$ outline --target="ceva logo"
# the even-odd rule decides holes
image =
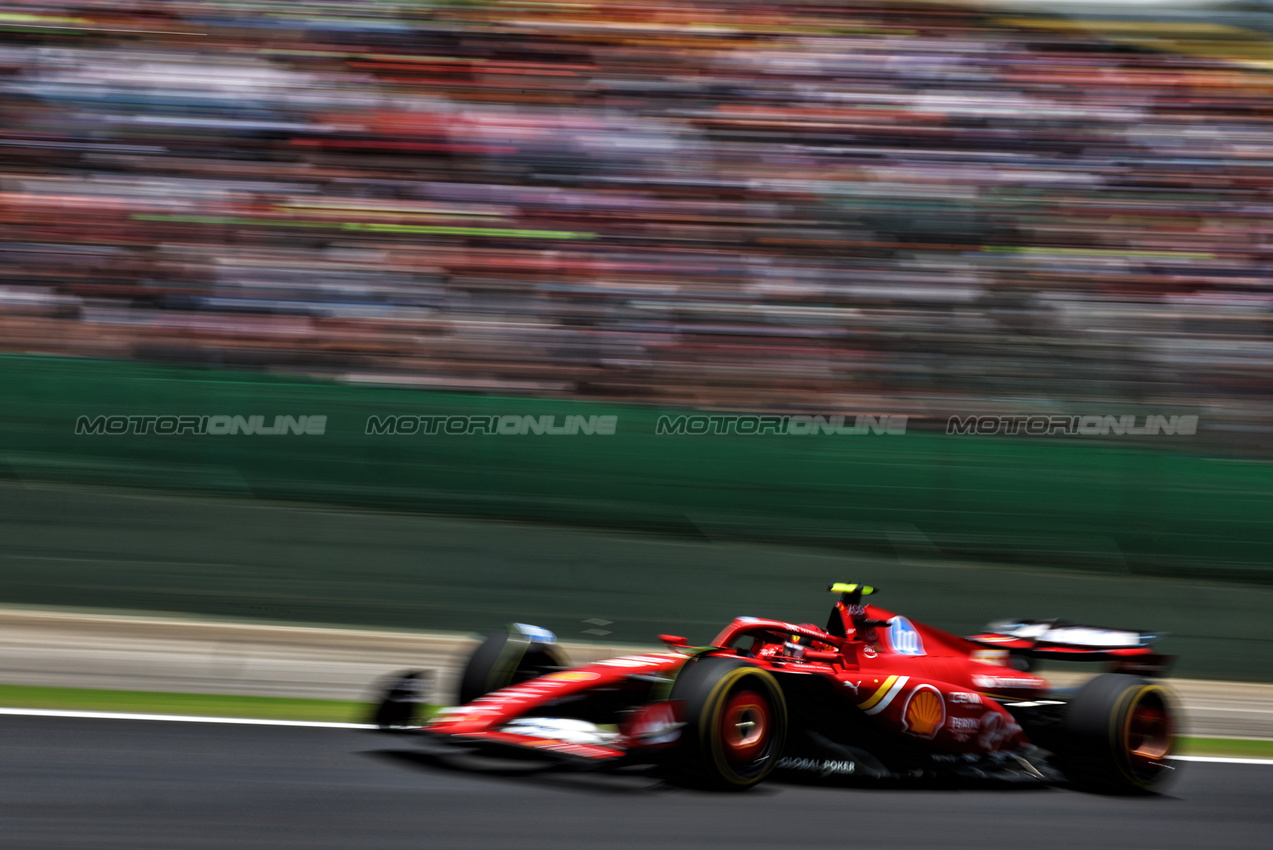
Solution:
[[[913,656],[922,656],[926,654],[920,634],[910,621],[903,617],[898,616],[893,619],[889,631],[889,640],[894,653]]]

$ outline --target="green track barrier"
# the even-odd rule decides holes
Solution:
[[[247,620],[473,632],[492,631],[513,620],[551,628],[564,640],[653,644],[659,632],[686,635],[693,644],[706,643],[737,615],[771,616],[794,622],[824,622],[833,599],[824,589],[834,580],[863,580],[884,589],[878,601],[887,608],[958,634],[972,634],[994,618],[1063,617],[1090,624],[1170,632],[1160,649],[1180,657],[1175,672],[1186,677],[1273,680],[1273,654],[1268,626],[1273,587],[930,559],[895,554],[591,529],[544,523],[498,521],[246,499],[176,495],[119,488],[0,482],[0,603],[170,613]]]
[[[738,614],[771,615],[801,622],[825,618],[827,581],[856,579],[885,587],[884,606],[962,634],[995,618],[1060,616],[1101,625],[1169,631],[1162,650],[1180,656],[1181,675],[1273,680],[1269,622],[1270,464],[1183,453],[1181,438],[1132,442],[950,436],[909,427],[903,435],[658,435],[658,418],[688,413],[634,405],[441,393],[132,363],[11,356],[0,358],[0,601],[1,603],[161,611],[264,620],[477,631],[518,619],[550,627],[567,639],[587,640],[599,620],[608,640],[649,643],[658,632],[682,633],[701,643]],[[612,435],[366,434],[368,417],[473,415],[617,417]],[[75,434],[79,416],[167,416],[327,416],[320,434]]]
[[[1057,439],[947,435],[910,426],[904,435],[658,435],[658,420],[694,412],[615,403],[502,397],[350,385],[264,375],[119,362],[6,355],[0,362],[0,472],[15,478],[150,487],[254,498],[301,500],[678,533],[721,539],[750,539],[1001,560],[1122,573],[1267,581],[1273,561],[1273,463],[1187,454],[1188,438]],[[196,417],[229,416],[327,416],[323,435],[75,434],[78,417],[167,415]],[[570,416],[616,416],[613,435],[367,434],[367,418],[393,416],[551,416],[558,427]]]

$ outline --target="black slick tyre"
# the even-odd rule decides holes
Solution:
[[[523,637],[507,631],[491,635],[473,652],[461,676],[459,691],[459,702],[464,705],[487,693],[569,666],[569,662],[561,649],[553,644],[534,643]]]
[[[787,707],[780,685],[770,672],[740,660],[711,657],[689,661],[678,676],[671,691],[671,699],[683,701],[685,724],[680,745],[669,767],[669,779],[680,784],[724,790],[744,790],[760,782],[774,770],[783,750],[787,729]]]
[[[1174,701],[1169,691],[1161,685],[1137,676],[1124,674],[1105,674],[1097,677],[1085,684],[1066,708],[1064,767],[1066,773],[1080,788],[1106,794],[1145,794],[1162,790],[1174,775],[1174,766],[1169,760],[1175,748],[1176,716]]]
[[[371,719],[379,732],[398,732],[419,726],[419,709],[424,700],[423,691],[423,672],[416,670],[399,672],[386,678],[381,688],[381,695]]]

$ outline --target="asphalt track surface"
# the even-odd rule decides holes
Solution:
[[[1011,846],[1038,848],[1265,848],[1273,823],[1273,765],[1187,764],[1168,797],[1108,798],[1057,789],[989,790],[893,790],[822,788],[768,784],[743,794],[714,794],[665,787],[649,777],[480,774],[439,767],[418,756],[410,738],[355,730],[265,727],[95,719],[0,717],[0,846],[18,848],[394,848],[709,848],[786,847],[977,848]]]

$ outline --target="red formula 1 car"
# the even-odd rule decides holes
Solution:
[[[445,709],[422,726],[412,724],[418,681],[409,673],[393,681],[376,711],[379,727],[418,730],[429,744],[446,752],[490,753],[538,758],[576,767],[653,766],[674,782],[727,789],[745,789],[772,775],[820,781],[953,777],[1063,783],[1112,794],[1155,791],[1170,775],[1175,725],[1173,699],[1165,688],[1142,676],[1164,672],[1168,659],[1152,651],[1153,634],[1069,625],[1059,621],[1017,621],[992,625],[986,633],[965,639],[862,602],[876,590],[861,584],[834,584],[830,591],[840,594],[826,627],[750,617],[734,619],[708,647],[689,647],[683,638],[661,635],[671,651],[618,657],[570,669],[551,632],[522,624],[487,639],[470,658],[461,680],[461,706]],[[1072,689],[1058,689],[1029,671],[1037,660],[1048,659],[1106,661],[1113,670]]]

